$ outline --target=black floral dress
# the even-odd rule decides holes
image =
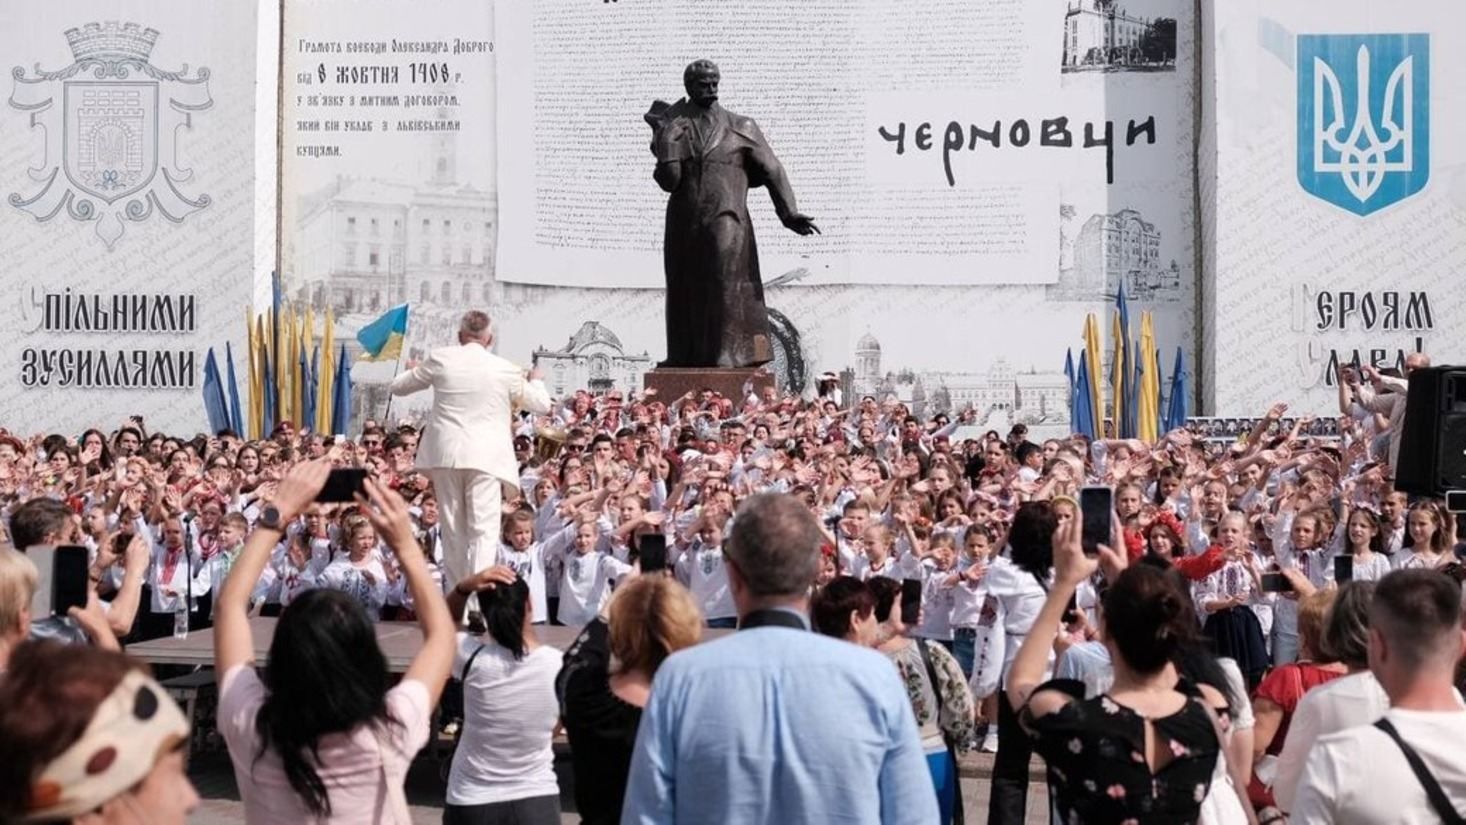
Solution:
[[[1052,680],[1037,689],[1061,691],[1075,700],[1057,712],[1034,718],[1025,707],[1019,718],[1050,769],[1061,822],[1088,825],[1183,825],[1197,822],[1212,779],[1219,749],[1215,719],[1192,684],[1183,682],[1177,688],[1193,698],[1171,716],[1152,720],[1156,740],[1170,749],[1173,759],[1153,775],[1145,759],[1145,718],[1103,694],[1087,700],[1083,683],[1076,680]]]

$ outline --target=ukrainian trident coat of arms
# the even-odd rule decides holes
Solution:
[[[183,188],[192,183],[193,171],[179,164],[178,141],[193,128],[193,116],[213,106],[208,87],[209,69],[199,66],[190,78],[188,64],[174,72],[152,66],[150,56],[160,32],[131,23],[89,23],[64,32],[75,61],[59,71],[13,69],[14,86],[9,106],[29,114],[31,127],[43,135],[44,145],[39,164],[26,170],[35,187],[31,192],[10,194],[7,202],[46,223],[65,214],[76,221],[93,223],[100,239],[111,249],[124,232],[125,222],[145,221],[157,215],[176,224],[212,203],[208,194],[191,195]]]
[[[1430,40],[1427,34],[1330,35],[1299,35],[1297,43],[1298,180],[1306,192],[1345,210],[1364,217],[1422,191],[1430,176]]]

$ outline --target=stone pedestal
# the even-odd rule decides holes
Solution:
[[[644,374],[644,388],[657,390],[656,398],[668,404],[690,392],[696,394],[705,389],[711,390],[726,398],[741,402],[744,396],[744,385],[752,381],[754,394],[761,396],[764,388],[776,386],[775,377],[764,368],[662,368],[658,367]]]

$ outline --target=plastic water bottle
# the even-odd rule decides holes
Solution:
[[[189,630],[189,615],[186,607],[175,612],[173,635],[174,639],[182,639],[187,638]]]

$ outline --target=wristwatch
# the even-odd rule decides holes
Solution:
[[[281,512],[275,505],[270,504],[264,506],[257,521],[257,526],[263,528],[280,532],[284,532],[284,525]]]

